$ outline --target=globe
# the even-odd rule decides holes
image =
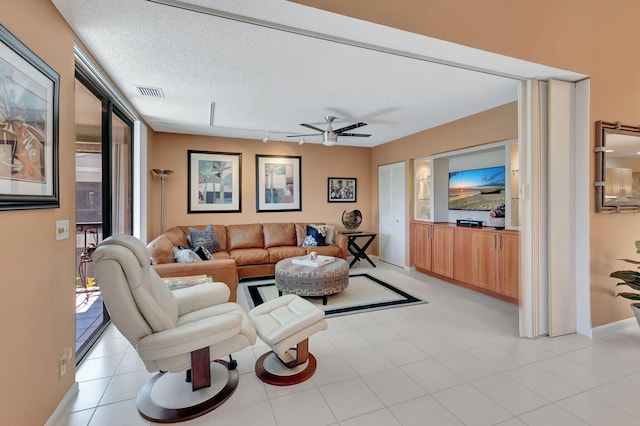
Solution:
[[[360,225],[362,221],[362,214],[358,209],[348,212],[345,210],[342,215],[342,222],[345,228],[350,229],[357,229]]]

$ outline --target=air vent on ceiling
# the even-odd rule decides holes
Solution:
[[[136,86],[136,88],[139,94],[143,96],[150,97],[160,98],[164,98],[165,96],[161,88],[147,87],[140,86]]]

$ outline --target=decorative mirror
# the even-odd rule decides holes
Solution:
[[[640,127],[623,125],[619,122],[611,123],[600,121],[596,123],[596,141],[595,200],[596,212],[605,212],[640,211]]]

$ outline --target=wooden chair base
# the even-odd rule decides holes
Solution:
[[[154,402],[152,396],[152,392],[154,385],[165,373],[159,373],[149,380],[139,392],[137,398],[137,405],[139,413],[146,419],[153,422],[162,423],[174,423],[193,419],[203,415],[215,409],[227,400],[233,393],[236,389],[239,381],[239,373],[237,369],[229,370],[229,363],[223,360],[216,360],[213,362],[221,364],[227,369],[228,375],[228,379],[225,385],[218,393],[207,399],[191,406],[176,408],[170,408],[161,406]]]
[[[274,385],[281,386],[285,386],[297,384],[308,380],[315,372],[317,363],[315,357],[308,351],[308,338],[297,344],[296,348],[289,349],[286,354],[290,359],[284,360],[272,351],[263,354],[256,362],[255,368],[256,374],[263,382]],[[272,371],[265,367],[265,361],[274,359],[278,361],[272,364]],[[290,353],[295,351],[295,357]]]

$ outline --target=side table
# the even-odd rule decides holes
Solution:
[[[356,261],[363,259],[367,260],[374,268],[376,266],[366,253],[367,249],[377,236],[377,233],[354,231],[351,232],[347,231],[340,232],[348,238],[348,250],[354,257],[349,266],[352,267]],[[359,238],[364,239],[362,243],[357,242]]]

